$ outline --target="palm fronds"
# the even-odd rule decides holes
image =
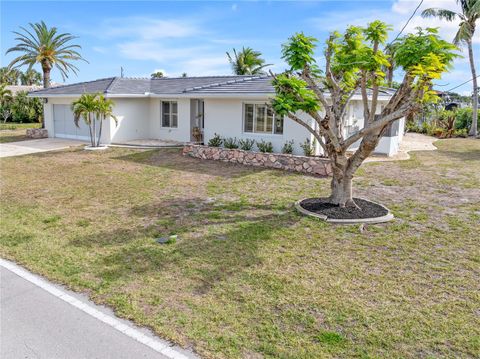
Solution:
[[[9,67],[18,67],[27,65],[30,70],[35,64],[39,63],[42,67],[44,74],[49,72],[54,67],[58,69],[63,79],[68,78],[69,70],[76,74],[79,69],[70,61],[81,60],[86,61],[78,51],[82,47],[71,42],[78,38],[69,33],[59,33],[56,27],[49,28],[43,21],[39,23],[29,23],[30,29],[24,27],[20,27],[21,31],[14,31],[17,43],[16,45],[8,49],[6,53],[18,52],[22,53],[10,62]],[[44,83],[45,87],[48,87],[49,83]]]

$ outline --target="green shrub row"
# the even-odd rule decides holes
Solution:
[[[208,141],[208,146],[215,147],[219,147],[223,145],[224,148],[231,149],[239,149],[247,151],[251,151],[255,145],[260,152],[267,153],[273,153],[273,146],[272,142],[263,140],[257,141],[250,139],[239,139],[238,141],[236,137],[232,138],[223,138],[219,135],[215,133],[213,137]],[[300,145],[303,150],[305,156],[313,156],[315,153],[315,145],[307,138],[306,141]],[[294,149],[294,140],[289,141],[285,142],[282,148],[282,154],[292,154]]]

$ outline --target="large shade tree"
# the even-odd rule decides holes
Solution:
[[[302,33],[296,34],[283,46],[283,58],[290,68],[282,74],[274,75],[273,83],[277,94],[272,100],[271,105],[277,113],[287,117],[304,127],[314,136],[331,162],[332,172],[330,203],[341,206],[356,206],[352,196],[352,179],[356,171],[367,157],[371,154],[390,124],[421,108],[422,102],[431,100],[437,97],[431,92],[432,81],[440,78],[442,73],[448,69],[455,56],[455,46],[439,38],[435,29],[431,29],[404,36],[396,41],[394,56],[396,66],[403,71],[403,79],[400,86],[381,111],[378,105],[379,92],[384,84],[386,75],[383,69],[390,64],[384,49],[389,27],[381,21],[374,21],[366,27],[351,26],[342,34],[335,32],[330,35],[327,41],[325,51],[325,66],[323,70],[317,65],[314,55],[317,40]],[[363,103],[364,128],[351,135],[346,135],[345,126],[346,112],[352,97],[356,93],[360,93]],[[359,146],[351,156],[347,154],[348,149],[359,140]]]
[[[478,84],[472,43],[477,21],[480,17],[480,0],[456,0],[457,4],[460,5],[461,11],[457,12],[446,9],[436,8],[431,8],[427,9],[422,12],[422,17],[436,17],[450,22],[455,21],[459,21],[459,27],[453,41],[456,45],[467,44],[470,66],[472,75],[473,93],[473,104],[472,123],[470,131],[470,135],[477,136],[478,132],[477,124],[478,104]]]
[[[232,67],[233,73],[237,75],[260,75],[265,73],[265,68],[273,64],[265,64],[265,60],[261,58],[262,54],[258,51],[256,51],[249,47],[243,47],[241,51],[237,52],[237,50],[233,48],[233,53],[231,54],[227,51],[227,57]]]
[[[12,32],[18,36],[14,39],[18,42],[16,45],[8,49],[6,53],[17,52],[22,54],[15,58],[9,63],[9,67],[18,67],[27,65],[30,70],[36,63],[40,64],[43,72],[43,86],[47,89],[50,85],[50,73],[53,68],[58,69],[63,79],[67,78],[70,70],[76,74],[78,69],[71,61],[84,60],[78,51],[82,47],[72,41],[78,38],[68,33],[58,33],[57,27],[49,27],[43,22],[33,24],[29,23],[30,29],[20,26],[21,32]]]

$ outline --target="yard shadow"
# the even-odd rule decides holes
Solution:
[[[226,178],[235,178],[245,176],[255,172],[263,171],[265,169],[218,161],[210,160],[203,160],[187,156],[183,156],[181,150],[177,149],[154,149],[116,157],[114,159],[134,162],[141,164],[179,171],[184,171]]]
[[[137,274],[161,273],[165,271],[178,274],[179,278],[187,278],[189,282],[194,283],[191,289],[196,295],[206,294],[219,283],[244,271],[246,268],[260,264],[262,260],[258,255],[259,249],[266,243],[276,239],[274,234],[295,224],[300,219],[293,210],[273,211],[271,207],[266,205],[234,204],[220,206],[206,202],[198,203],[198,199],[193,198],[185,201],[180,199],[164,201],[144,206],[133,207],[130,212],[132,216],[145,217],[159,220],[148,226],[132,228],[123,227],[110,231],[98,232],[72,240],[71,245],[86,247],[98,252],[97,263],[101,271],[97,275],[103,280],[124,283]],[[179,239],[175,243],[165,244],[156,244],[155,239],[159,234],[177,234]],[[102,252],[102,246],[109,250]]]

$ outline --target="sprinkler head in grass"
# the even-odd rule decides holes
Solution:
[[[175,243],[177,239],[177,235],[171,235],[167,237],[160,237],[156,239],[156,242],[160,244],[166,244]]]

